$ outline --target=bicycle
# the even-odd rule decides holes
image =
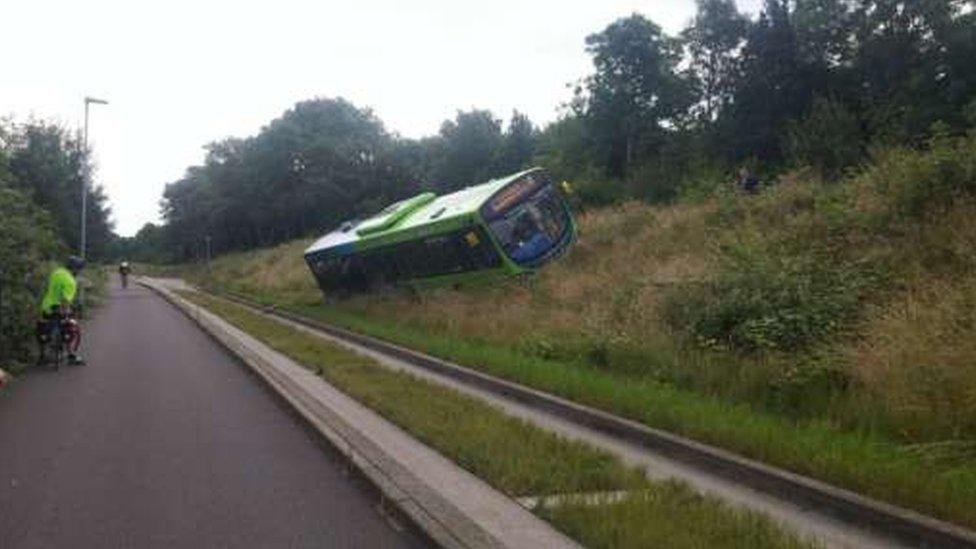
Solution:
[[[68,327],[68,323],[72,321],[70,317],[60,316],[54,316],[49,320],[46,328],[47,333],[41,336],[40,343],[40,355],[38,358],[38,367],[47,363],[57,370],[68,362],[69,349],[66,334]]]
[[[50,364],[56,371],[66,362],[67,349],[61,318],[55,318],[50,321],[47,329],[47,333],[43,337],[40,349],[40,355],[38,359],[38,365],[42,365],[46,362]]]

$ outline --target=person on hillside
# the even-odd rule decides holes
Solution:
[[[760,183],[759,180],[748,167],[743,166],[739,171],[738,187],[741,191],[747,194],[754,194],[758,191]]]
[[[78,353],[81,337],[80,327],[77,321],[72,318],[72,307],[77,291],[77,276],[85,266],[85,260],[76,256],[69,256],[64,265],[54,269],[49,276],[47,287],[40,305],[40,319],[37,326],[37,333],[40,350],[39,363],[43,362],[45,345],[49,336],[51,328],[54,322],[61,322],[64,331],[69,364],[80,365],[85,363]]]
[[[4,370],[0,369],[0,388],[1,388],[9,382],[9,376]]]

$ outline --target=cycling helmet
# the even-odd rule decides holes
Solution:
[[[69,270],[76,273],[80,271],[84,268],[86,263],[84,259],[78,256],[71,255],[67,258],[66,265]]]

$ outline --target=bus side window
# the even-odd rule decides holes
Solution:
[[[463,236],[467,233],[463,231],[458,233],[452,234],[443,238],[444,261],[441,266],[444,273],[456,273],[471,270],[474,266],[471,261],[466,249],[469,245]]]
[[[382,257],[382,268],[386,281],[392,283],[396,282],[400,277],[398,266],[396,259],[396,248],[386,248],[378,252]]]
[[[323,289],[329,289],[334,286],[335,270],[334,263],[334,259],[321,255],[314,259],[316,277],[319,284]]]
[[[375,252],[368,252],[361,255],[362,263],[362,271],[361,278],[358,282],[361,288],[368,289],[373,286],[378,275],[380,266],[379,262],[379,258]]]
[[[412,241],[401,244],[400,255],[406,267],[407,276],[414,278],[423,276],[424,268],[427,261],[426,257],[425,248],[421,242]]]
[[[483,228],[479,227],[474,227],[466,234],[465,239],[468,246],[468,252],[475,268],[490,268],[498,266],[500,262],[499,256],[493,245],[492,246]],[[471,245],[473,241],[475,245]]]
[[[462,271],[474,270],[480,268],[479,262],[477,260],[477,251],[483,244],[475,231],[471,230],[465,230],[456,235],[454,241],[454,245]]]
[[[397,244],[393,251],[398,270],[403,278],[407,279],[413,276],[412,262],[411,261],[408,246],[407,244]]]
[[[333,258],[335,268],[328,268],[334,273],[327,278],[332,278],[343,287],[351,289],[361,289],[380,280],[386,283],[394,283],[401,280],[429,277],[496,267],[500,264],[500,257],[483,228],[475,226],[453,233],[430,237],[422,240],[408,241],[374,250],[365,254]]]
[[[439,260],[441,260],[442,256],[433,239],[426,239],[422,241],[422,254],[425,259],[420,266],[418,275],[422,277],[427,277],[436,274],[439,270]]]
[[[423,243],[428,260],[425,266],[423,276],[432,276],[444,273],[450,272],[451,255],[449,243],[449,237],[439,236],[425,239]]]
[[[352,285],[353,271],[353,256],[349,255],[339,257],[338,264],[338,275],[337,286],[342,289],[350,289],[354,286]]]
[[[381,271],[386,282],[393,283],[398,279],[397,267],[394,256],[394,249],[390,248],[386,248],[377,252],[381,259],[380,261]]]
[[[346,262],[343,279],[343,284],[346,288],[357,291],[361,291],[367,289],[368,279],[368,269],[365,256],[357,254],[352,254],[345,257]]]

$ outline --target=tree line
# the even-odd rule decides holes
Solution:
[[[344,219],[368,214],[393,201],[425,189],[445,192],[534,164],[544,165],[559,178],[576,182],[580,201],[600,205],[627,198],[666,201],[728,177],[737,167],[745,166],[765,177],[796,166],[809,166],[829,181],[860,162],[874,144],[921,143],[934,127],[961,133],[976,121],[976,16],[971,2],[960,0],[766,0],[757,17],[742,15],[733,0],[697,0],[697,12],[686,28],[673,37],[644,15],[631,14],[588,36],[583,46],[593,60],[593,72],[573,83],[573,94],[558,120],[540,129],[519,112],[504,122],[487,110],[459,111],[454,119],[445,121],[435,136],[409,140],[388,131],[371,111],[344,100],[320,98],[299,103],[251,137],[210,143],[204,165],[190,167],[182,178],[167,185],[163,199],[163,226],[147,225],[135,238],[122,241],[118,249],[137,258],[164,260],[201,258],[208,236],[214,253],[263,246],[328,230]]]

